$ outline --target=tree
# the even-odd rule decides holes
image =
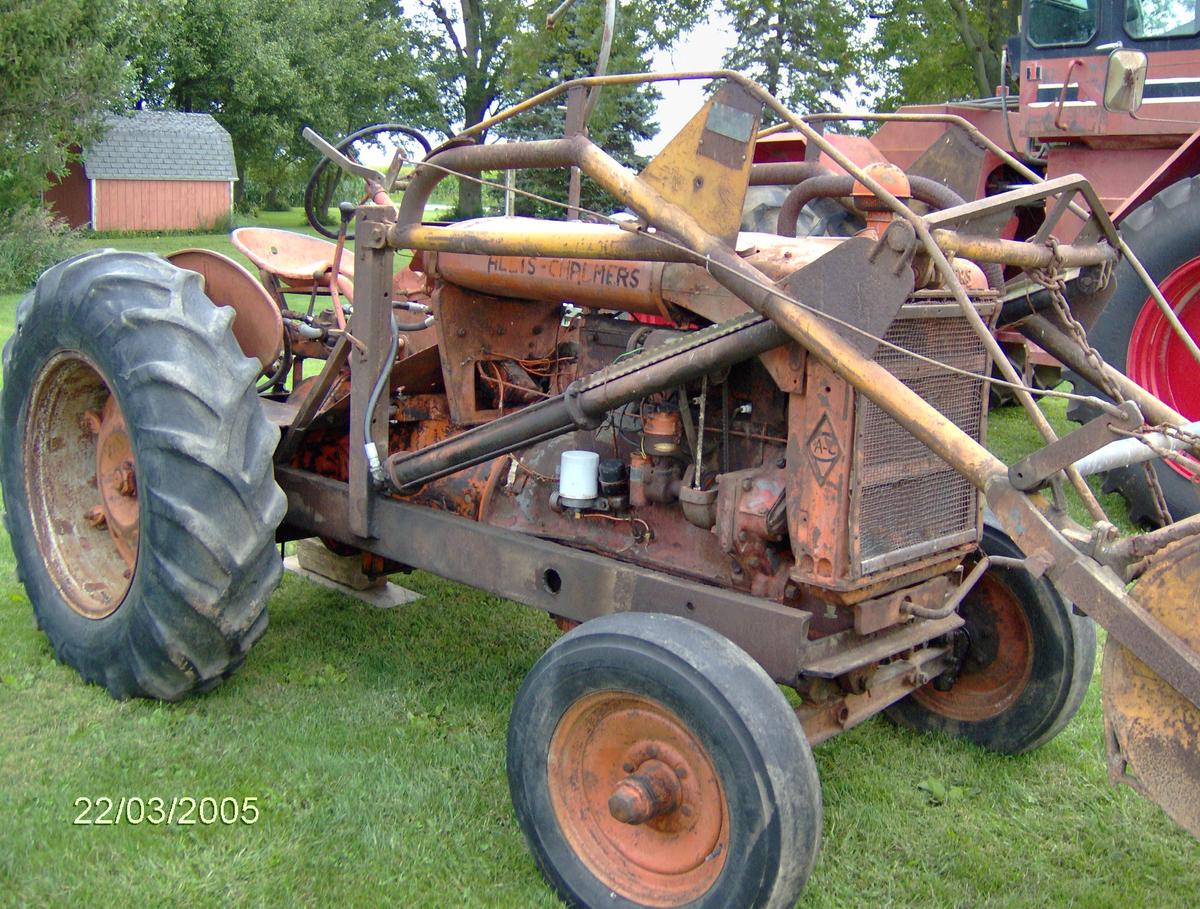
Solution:
[[[535,75],[528,76],[520,88],[529,95],[569,80],[593,74],[601,43],[603,23],[603,3],[585,3],[574,6],[549,35],[538,35],[537,40],[547,44]],[[624,165],[639,170],[648,162],[636,153],[636,143],[652,137],[658,130],[653,120],[656,103],[661,96],[652,84],[637,86],[606,86],[602,91],[587,127],[589,137]],[[609,63],[610,72],[634,72],[647,69],[651,50],[653,14],[647,5],[620,8]],[[499,125],[495,132],[509,139],[540,139],[564,134],[567,102],[563,97],[554,103],[541,106]],[[519,187],[565,204],[567,197],[568,172],[561,170],[534,170],[521,173],[518,178]],[[614,201],[602,188],[586,178],[582,182],[581,206],[586,209],[605,211],[613,208]],[[546,218],[565,218],[564,208],[519,196],[514,200],[517,213]]]
[[[71,156],[71,148],[99,133],[104,113],[119,106],[127,75],[124,59],[124,38],[136,29],[140,11],[133,0],[22,0],[7,4],[0,21],[0,84],[5,87],[0,96],[0,212],[10,213],[23,206],[36,203],[50,173],[64,174]]]
[[[558,5],[557,0],[539,0],[533,3],[514,3],[509,0],[422,0],[407,5],[423,35],[422,56],[430,85],[436,88],[442,130],[447,134],[478,124],[506,104],[548,85],[550,74],[574,70],[560,56],[568,25],[579,16],[590,16],[594,22],[598,0],[581,0],[565,22],[547,37],[544,28],[545,16]],[[708,0],[625,0],[620,7],[617,19],[638,22],[637,34],[624,30],[623,42],[637,36],[641,50],[637,68],[644,68],[646,53],[653,48],[669,46],[683,30],[691,26],[708,6]],[[459,216],[469,217],[479,214],[482,202],[478,184],[460,180]],[[584,72],[592,71],[599,41],[594,43],[591,60]],[[487,140],[486,131],[476,137],[479,142]],[[622,52],[614,41],[614,53]]]
[[[837,106],[859,80],[865,56],[859,37],[862,3],[831,0],[725,0],[724,6],[732,21],[738,40],[723,58],[726,66],[743,72],[761,84],[790,108],[802,112],[824,111]]]
[[[875,0],[868,13],[879,22],[871,58],[879,77],[874,86],[881,91],[880,107],[890,109],[903,104],[955,100],[992,95],[1001,81],[1000,57],[1007,40],[1018,32],[1019,0],[988,0],[969,4],[961,0]]]
[[[330,137],[341,136],[369,122],[391,118],[410,118],[428,106],[413,71],[412,37],[404,20],[387,0],[195,0],[174,0],[164,28],[143,42],[134,60],[138,75],[137,103],[212,114],[231,134],[239,172],[238,201],[250,200],[276,207],[293,199],[317,155],[299,135],[305,124]]]

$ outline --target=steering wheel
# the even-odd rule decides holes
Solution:
[[[396,123],[381,123],[368,126],[348,135],[335,146],[336,150],[349,155],[349,151],[355,143],[383,134],[391,134],[405,137],[421,148],[421,154],[408,156],[413,159],[427,155],[431,149],[431,145],[422,133],[411,127]],[[306,185],[304,195],[304,211],[309,224],[320,234],[330,239],[335,239],[339,236],[337,230],[326,226],[317,215],[318,191],[326,170],[332,163],[328,157],[322,157],[313,170]],[[353,234],[348,234],[346,240],[354,240]]]

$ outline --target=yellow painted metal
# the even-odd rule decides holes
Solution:
[[[432,252],[458,252],[484,255],[649,261],[702,262],[702,257],[665,245],[646,236],[624,230],[614,225],[597,225],[580,222],[544,221],[532,219],[484,218],[445,226],[398,225],[391,230],[389,244],[396,248],[422,250]]]
[[[1160,806],[1177,823],[1200,838],[1200,709],[1163,681],[1110,636],[1106,647],[1103,664],[1102,691],[1111,780],[1128,784]],[[1196,651],[1200,649],[1200,539],[1193,537],[1157,553],[1153,564],[1133,588],[1131,597]]]
[[[714,95],[640,174],[640,179],[657,191],[662,198],[685,209],[700,226],[726,243],[732,243],[738,234],[751,166],[754,137],[760,120],[761,104],[755,104],[741,87],[729,83]],[[744,137],[740,142],[733,137],[715,132],[711,127],[724,112],[751,118]]]

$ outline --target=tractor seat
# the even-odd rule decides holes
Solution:
[[[264,272],[272,275],[287,283],[312,282],[315,276],[323,275],[332,269],[335,245],[328,241],[304,234],[277,229],[244,226],[233,231],[231,237],[233,245]],[[340,276],[352,278],[354,257],[352,252],[344,251],[339,267]]]

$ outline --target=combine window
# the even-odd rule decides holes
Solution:
[[[1097,27],[1097,0],[1030,0],[1028,11],[1029,20],[1028,33],[1030,42],[1036,46],[1082,45],[1088,43],[1095,34]],[[1140,5],[1134,1],[1133,6]],[[1161,5],[1172,5],[1167,2]]]
[[[1197,20],[1197,0],[1127,0],[1125,11],[1125,27],[1128,34],[1135,39],[1147,39],[1183,36],[1193,36],[1200,32],[1200,24]]]

